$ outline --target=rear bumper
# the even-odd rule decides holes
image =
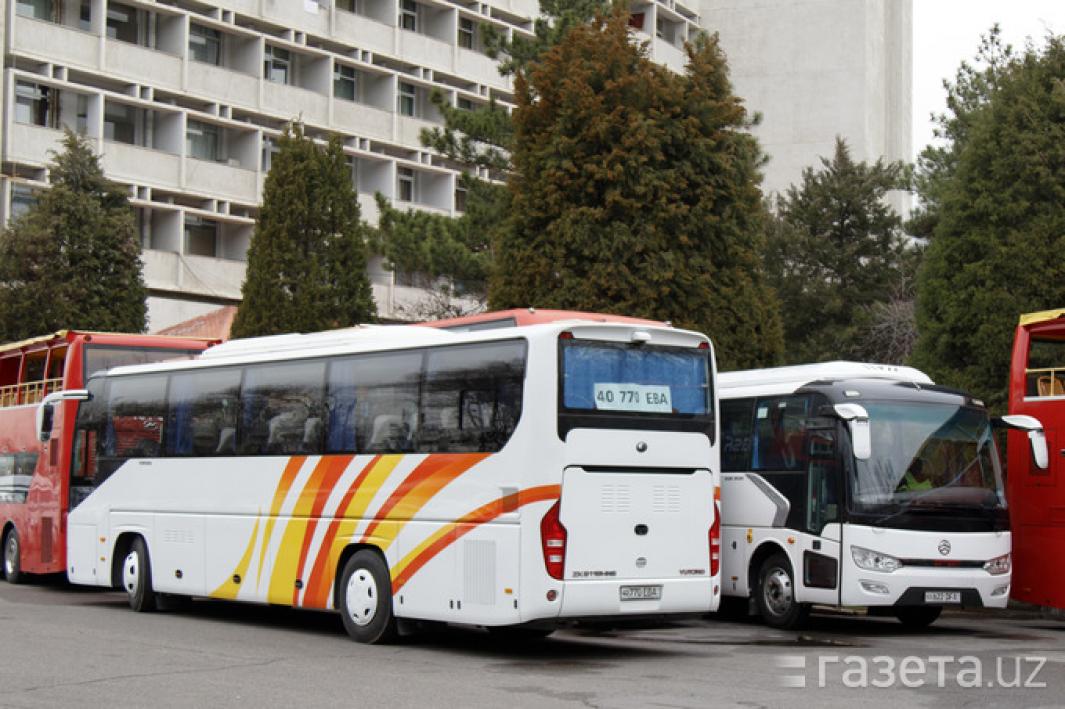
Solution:
[[[570,619],[609,616],[650,616],[679,613],[703,613],[717,610],[720,600],[719,583],[705,577],[688,579],[663,579],[566,581],[561,594],[562,602],[558,619]],[[621,586],[642,586],[661,585],[661,598],[657,600],[621,600]]]

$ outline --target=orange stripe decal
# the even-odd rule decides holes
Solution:
[[[321,466],[322,474],[318,481],[318,485],[311,509],[309,513],[310,519],[304,531],[298,562],[296,566],[296,573],[300,574],[304,567],[317,524],[327,501],[337,483],[344,472],[353,459],[355,455],[342,455],[340,456],[323,458]],[[294,587],[292,602],[293,607],[298,604],[300,589]]]
[[[526,489],[514,494],[503,497],[481,506],[454,522],[444,525],[398,562],[392,570],[392,593],[397,593],[419,569],[455,541],[482,524],[490,521],[507,511],[511,511],[529,504],[542,501],[559,499],[561,492],[561,485],[546,485]]]
[[[257,588],[261,580],[266,552],[270,542],[274,525],[279,514],[283,503],[298,473],[306,459],[306,456],[293,456],[288,462],[282,474],[271,505],[265,528],[262,546],[260,549],[256,583]]]

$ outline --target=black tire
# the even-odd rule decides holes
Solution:
[[[908,606],[895,609],[894,614],[897,619],[906,627],[910,629],[923,629],[933,624],[939,617],[942,611],[942,606]]]
[[[809,604],[796,602],[794,598],[794,573],[788,557],[781,551],[766,558],[759,568],[756,586],[754,590],[757,608],[765,623],[772,627],[782,629],[795,629],[804,625],[808,618],[810,608]]]
[[[392,594],[390,576],[386,562],[378,553],[368,549],[362,549],[353,554],[344,565],[336,591],[337,607],[341,614],[345,630],[354,641],[368,644],[387,643],[395,640],[398,633],[397,622],[393,612]]]
[[[21,569],[21,546],[19,536],[16,529],[12,527],[5,536],[3,540],[3,569],[4,575],[8,583],[15,584],[21,584],[25,579],[25,575]]]
[[[122,588],[126,591],[130,608],[136,612],[146,612],[156,610],[156,594],[153,589],[150,561],[146,544],[142,538],[138,536],[134,540],[122,564],[121,575]]]

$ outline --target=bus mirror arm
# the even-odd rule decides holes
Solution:
[[[66,401],[86,401],[91,397],[86,389],[73,389],[51,393],[45,396],[38,408],[36,414],[36,429],[38,440],[44,442],[49,441],[54,423],[54,411],[57,404]]]
[[[847,423],[850,433],[853,452],[856,459],[861,460],[868,460],[871,456],[871,441],[870,422],[868,412],[863,406],[853,403],[840,403],[832,407],[833,414]]]
[[[994,418],[992,422],[995,427],[1001,427],[1026,432],[1030,443],[1033,461],[1040,470],[1047,470],[1049,463],[1048,450],[1045,437],[1045,432],[1040,421],[1032,416],[1016,414]]]

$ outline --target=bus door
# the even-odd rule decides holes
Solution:
[[[806,435],[807,469],[806,530],[814,537],[802,551],[802,567],[801,576],[805,589],[804,595],[807,602],[837,604],[840,600],[841,578],[840,551],[842,547],[840,516],[843,498],[841,460],[839,445],[839,423],[831,418],[816,417],[808,419]]]

